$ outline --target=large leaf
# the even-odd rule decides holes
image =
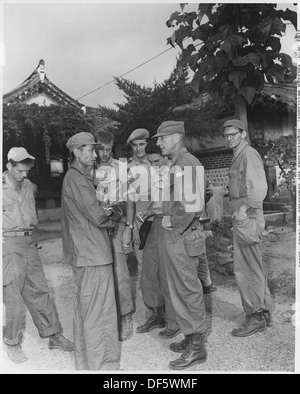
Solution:
[[[289,9],[284,10],[286,11],[280,10],[277,11],[279,16],[284,20],[288,20],[291,21],[291,22],[296,30],[297,30],[297,13],[294,11],[292,11]]]
[[[285,24],[284,24],[280,18],[276,17],[275,17],[272,22],[271,35],[276,34],[280,36],[285,32],[286,28]]]
[[[233,64],[238,67],[242,67],[248,65],[246,64],[251,63],[253,64],[257,67],[260,67],[260,63],[261,63],[259,55],[255,53],[251,53],[245,56],[239,57],[238,58],[233,60]]]
[[[227,67],[228,64],[230,60],[228,54],[224,51],[218,51],[216,54],[215,59],[217,64],[218,70],[219,73],[223,68]]]
[[[261,39],[265,42],[268,40],[271,35],[272,19],[270,18],[264,18],[258,25],[258,27],[261,33]]]
[[[210,27],[208,22],[202,25],[197,27],[196,30],[196,38],[203,41],[204,42],[208,39],[210,31]]]
[[[197,72],[196,71],[198,67],[198,62],[199,58],[200,58],[198,53],[194,54],[190,57],[189,63],[188,61],[189,66],[193,72]]]
[[[267,40],[267,45],[271,46],[272,50],[277,53],[279,53],[280,49],[281,49],[281,45],[280,40],[278,37],[270,37],[268,41]]]
[[[196,12],[192,12],[188,13],[185,13],[184,18],[183,18],[186,23],[192,27],[194,22],[197,18],[197,16]]]
[[[269,73],[275,77],[278,83],[282,82],[284,79],[284,68],[280,65],[276,63],[273,63],[269,69],[268,68]]]
[[[280,53],[279,55],[279,59],[280,59],[283,66],[286,67],[290,68],[293,67],[292,59],[291,56],[288,55],[284,53]]]
[[[200,3],[198,7],[198,20],[200,25],[204,15],[210,16],[209,15],[211,12],[211,10],[214,5],[215,4],[207,3]]]
[[[179,59],[177,63],[177,67],[181,72],[182,70],[182,68],[190,61],[192,53],[193,53],[195,49],[194,45],[190,45],[185,49],[183,49]]]
[[[246,100],[249,105],[251,105],[254,99],[256,94],[256,90],[252,87],[247,86],[243,86],[239,91],[239,95],[243,96]]]
[[[222,25],[219,27],[219,31],[222,39],[225,40],[228,36],[230,32],[231,28],[232,27],[228,24],[224,24],[226,25]]]
[[[196,72],[193,77],[191,82],[191,86],[194,91],[199,94],[199,88],[200,82],[204,81],[203,80],[203,75],[202,75],[198,72]]]
[[[187,3],[180,3],[181,12],[183,12],[185,7],[185,5],[189,4]]]
[[[177,12],[173,12],[170,16],[166,23],[167,27],[171,27],[173,26],[173,22],[176,22],[177,25],[180,21],[181,23],[182,18],[180,16],[180,12],[176,11]]]
[[[228,80],[229,78],[229,81],[233,82],[234,86],[238,89],[241,87],[243,80],[247,78],[247,76],[246,72],[242,71],[242,72],[235,71],[230,74],[229,75]]]
[[[234,55],[234,53],[231,41],[227,40],[220,46],[220,51],[223,52],[223,51],[227,54],[230,59],[233,59]]]

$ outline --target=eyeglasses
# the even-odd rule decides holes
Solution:
[[[235,133],[224,134],[223,137],[226,139],[231,139],[235,138],[238,133],[241,133],[241,131],[239,131]]]

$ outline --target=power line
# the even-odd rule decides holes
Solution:
[[[172,47],[169,48],[163,51],[157,55],[151,58],[137,66],[125,73],[118,77],[119,78],[121,78],[126,75],[148,63],[165,53],[174,48]],[[95,92],[96,91],[101,89],[115,82],[116,78],[114,78],[114,79],[87,93],[77,99],[77,101]],[[202,41],[194,46],[197,47],[202,44],[203,44],[203,41]],[[189,37],[185,37],[182,41],[181,43],[186,39]],[[284,24],[291,24],[291,22],[287,22]]]
[[[119,78],[120,78],[126,75],[139,68],[153,60],[170,50],[174,48],[170,47],[157,55],[144,62],[132,69],[118,77]],[[79,100],[95,92],[96,91],[101,89],[114,82],[115,82],[115,79],[114,79],[110,81],[93,90],[78,98],[77,100]]]

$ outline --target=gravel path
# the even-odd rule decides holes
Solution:
[[[229,333],[239,323],[243,320],[243,312],[241,307],[239,294],[233,280],[216,274],[217,292],[204,297],[208,316],[209,333],[207,345],[208,359],[205,364],[197,365],[185,370],[193,373],[250,371],[255,372],[294,372],[295,332],[295,328],[292,323],[292,305],[294,301],[291,297],[277,297],[274,314],[274,327],[268,328],[265,332],[246,338],[234,338]],[[62,244],[60,238],[56,238],[59,231],[59,224],[50,223],[46,226],[40,226],[41,230],[39,238],[39,243],[42,247],[40,254],[48,281],[53,293],[65,335],[72,340],[72,313],[75,288],[71,268],[61,263]],[[135,333],[131,339],[120,344],[121,356],[121,371],[137,373],[147,372],[164,373],[172,372],[168,368],[168,363],[178,356],[169,350],[170,343],[174,340],[160,340],[157,335],[159,330],[155,329],[145,334],[139,334]],[[3,347],[1,371],[5,373],[26,373],[35,372],[72,373],[74,369],[73,354],[48,349],[48,341],[40,338],[28,312],[27,317],[25,337],[22,347],[29,359],[25,364],[15,365],[10,362]],[[136,310],[133,315],[134,329],[145,321],[145,313],[140,290],[136,290]],[[180,333],[175,339],[180,340],[184,336]],[[133,286],[137,285],[133,276]]]

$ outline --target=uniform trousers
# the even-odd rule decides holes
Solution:
[[[4,237],[3,248],[3,289],[4,313],[4,329],[3,331],[4,343],[8,345],[16,345],[21,343],[25,326],[26,314],[25,303],[41,338],[45,338],[62,331],[55,305],[50,295],[50,290],[43,270],[41,261],[32,236],[21,236],[19,237]]]
[[[260,239],[261,237],[265,223],[262,210],[252,208],[247,211],[247,215],[256,221],[256,228],[257,234],[253,233],[253,227],[248,229],[245,227],[237,231],[237,224],[235,220],[233,220],[233,244],[234,272],[237,285],[240,293],[242,305],[244,310],[247,315],[260,311],[271,308],[271,297],[267,282],[267,277],[264,265],[262,259],[262,255],[261,242],[251,242],[251,238],[254,238],[256,234]]]
[[[76,370],[117,370],[119,367],[120,355],[118,325],[113,272],[113,267],[111,263],[107,265],[80,267],[74,268],[75,282],[77,286],[77,290],[74,309],[74,318],[73,322],[74,332],[74,348],[75,364]]]
[[[145,306],[152,308],[165,306],[165,319],[167,323],[167,328],[172,329],[177,329],[178,326],[174,318],[175,313],[171,302],[171,298],[169,293],[165,265],[165,257],[167,253],[166,246],[164,243],[163,234],[165,230],[162,225],[162,219],[154,217],[151,229],[148,235],[143,252],[143,260],[141,276],[141,290]]]
[[[167,300],[172,306],[175,319],[178,326],[185,335],[200,333],[205,333],[206,329],[206,313],[202,286],[198,278],[197,270],[198,262],[198,257],[191,257],[187,254],[184,240],[187,234],[180,235],[177,229],[163,231],[163,242],[166,246],[166,252],[164,256],[168,288]]]

